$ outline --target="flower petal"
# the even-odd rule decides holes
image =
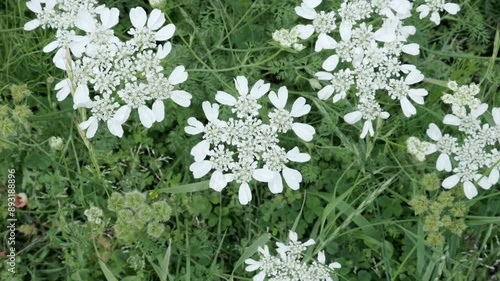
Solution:
[[[133,26],[138,29],[144,27],[144,26],[146,23],[147,19],[147,15],[145,10],[141,7],[131,8],[129,15]]]
[[[295,7],[295,10],[296,14],[303,18],[311,20],[315,19],[315,18],[317,14],[314,9],[302,3],[303,4],[299,7]]]
[[[448,172],[450,172],[452,169],[452,164],[449,155],[445,153],[441,153],[438,158],[436,163],[436,167],[438,171],[442,171],[444,170]]]
[[[307,142],[311,141],[315,133],[315,129],[311,125],[302,123],[293,123],[292,125],[292,129],[298,137]]]
[[[158,29],[166,22],[164,14],[158,9],[154,9],[150,14],[147,22],[147,26],[149,29],[154,31]]]
[[[152,107],[152,111],[154,112],[156,122],[160,122],[163,121],[165,114],[164,103],[162,100],[158,99],[153,103]]]
[[[478,195],[478,193],[477,189],[473,183],[469,181],[467,181],[463,183],[463,187],[465,195],[468,199],[471,199]]]
[[[302,181],[302,176],[300,172],[294,169],[289,168],[285,166],[283,169],[283,177],[288,186],[293,190],[298,190]]]
[[[287,152],[286,156],[288,160],[295,162],[303,163],[309,161],[311,158],[309,154],[305,153],[301,153],[298,148],[299,147],[294,147],[294,148]]]
[[[332,71],[337,67],[339,60],[339,59],[338,55],[332,55],[329,57],[323,62],[322,67],[324,70],[328,71]]]
[[[241,96],[246,96],[248,93],[248,81],[246,77],[242,76],[237,76],[235,79],[235,86],[237,90]]]
[[[193,171],[193,177],[197,179],[202,177],[206,175],[212,168],[212,163],[208,160],[204,160],[200,162],[196,162],[192,164],[191,164],[189,168],[192,173]]]
[[[141,123],[147,128],[150,128],[155,121],[156,119],[155,113],[149,108],[145,105],[140,105],[142,106],[138,107],[138,112]]]
[[[274,175],[272,180],[268,182],[268,186],[270,191],[274,194],[277,194],[282,192],[283,190],[283,185],[282,178],[279,172],[277,171],[273,171]]]
[[[460,180],[460,177],[457,175],[453,175],[448,177],[442,182],[441,186],[446,189],[450,189],[457,185]]]
[[[195,135],[200,133],[203,132],[204,128],[204,125],[194,117],[190,117],[189,119],[188,117],[188,124],[191,126],[186,126],[184,129],[187,134]]]
[[[183,107],[189,107],[191,103],[192,95],[186,91],[182,90],[173,90],[170,98],[177,104]]]
[[[275,174],[271,171],[267,169],[262,168],[260,169],[256,169],[253,173],[252,175],[255,180],[262,182],[268,182],[272,180],[274,175]]]
[[[328,50],[333,49],[336,47],[337,43],[332,37],[324,33],[319,34],[319,35],[315,44],[315,52],[319,52],[323,50],[323,49],[327,49]]]
[[[168,24],[156,32],[155,39],[157,41],[165,41],[170,39],[174,35],[176,28],[174,24]]]
[[[238,196],[240,204],[245,205],[246,205],[252,200],[252,196],[251,191],[249,187],[248,183],[244,182],[245,183],[242,183],[239,189]]]
[[[304,115],[309,113],[311,109],[311,106],[307,104],[306,105],[306,101],[304,97],[299,97],[293,104],[291,109],[290,114],[292,117],[300,117]]]
[[[305,40],[309,38],[313,34],[315,29],[314,29],[313,25],[297,25],[296,28],[299,33],[298,37],[301,39]]]
[[[236,98],[229,94],[225,92],[221,91],[217,91],[217,93],[215,97],[216,101],[220,103],[221,104],[232,106],[234,106],[235,105],[237,101]]]
[[[181,65],[179,66],[178,66],[173,70],[168,79],[169,81],[172,85],[176,85],[182,83],[186,81],[188,77],[188,73],[185,71],[185,67]]]

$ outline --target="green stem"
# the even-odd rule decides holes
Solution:
[[[266,63],[267,62],[273,59],[277,56],[283,51],[281,49],[268,58],[262,61],[255,63],[247,65],[242,65],[229,68],[219,69],[192,69],[186,70],[189,72],[225,72],[230,71],[237,70],[241,68],[255,67]]]
[[[447,84],[448,84],[447,82],[431,78],[424,78],[423,82],[424,81],[425,82],[439,86],[446,87],[447,89]]]

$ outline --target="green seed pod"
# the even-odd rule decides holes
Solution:
[[[422,186],[428,191],[438,190],[440,187],[440,181],[436,173],[431,173],[433,174],[425,174],[422,178]]]
[[[438,232],[431,232],[427,237],[427,239],[426,240],[429,245],[435,247],[441,246],[444,242],[445,239],[443,235]]]
[[[415,212],[415,215],[418,215],[427,211],[428,209],[429,201],[426,196],[422,195],[418,195],[414,197],[413,197],[411,201],[408,203],[411,205]]]
[[[164,231],[165,228],[163,224],[159,222],[153,221],[149,223],[147,227],[147,234],[152,237],[157,238],[159,238]]]
[[[132,220],[134,216],[134,214],[131,210],[127,209],[123,209],[118,212],[118,220],[125,223],[130,223]]]
[[[116,192],[114,192],[108,200],[108,209],[112,211],[117,212],[123,209],[125,205],[125,200],[124,196]]]
[[[136,210],[138,209],[145,203],[146,199],[146,195],[136,190],[135,191],[129,192],[125,194],[125,206],[132,209],[132,210]]]
[[[16,105],[12,113],[13,116],[18,122],[23,123],[27,121],[27,118],[33,114],[31,110],[28,106],[24,105]]]
[[[467,226],[465,223],[464,219],[457,219],[453,221],[452,221],[450,225],[447,227],[450,231],[456,235],[461,236],[463,232],[467,227]]]
[[[0,105],[0,118],[6,118],[9,114],[9,107],[6,105]]]
[[[21,102],[29,96],[31,92],[28,88],[26,84],[22,85],[12,85],[11,88],[11,93],[13,100],[17,103]]]
[[[164,201],[157,201],[159,202],[155,202],[152,206],[153,212],[153,216],[155,220],[165,222],[169,220],[171,216],[172,210],[168,203]]]

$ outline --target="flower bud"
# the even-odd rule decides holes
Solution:
[[[54,136],[53,136],[49,138],[49,144],[50,148],[57,151],[58,150],[62,150],[63,146],[63,142],[62,138]]]
[[[166,3],[166,0],[149,0],[150,6],[157,9],[161,9],[165,7]]]

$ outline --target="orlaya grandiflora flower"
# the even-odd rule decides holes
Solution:
[[[281,171],[277,169],[274,169],[266,165],[264,167],[267,171],[271,171],[273,175],[271,181],[268,180],[268,186],[270,191],[275,194],[283,192],[283,179],[292,190],[298,190],[302,181],[302,177],[301,173],[297,170],[288,167],[283,163],[281,166]],[[286,160],[299,163],[303,163],[309,161],[311,157],[306,153],[301,153],[298,148],[299,147],[295,147],[286,153]]]
[[[311,106],[307,104],[305,98],[300,97],[293,103],[291,111],[284,109],[287,103],[288,97],[288,89],[284,86],[280,87],[277,94],[273,90],[269,94],[270,102],[277,108],[269,113],[270,125],[278,129],[279,131],[284,133],[291,129],[298,137],[307,142],[312,140],[315,130],[311,125],[298,122],[294,122],[293,118],[301,117],[309,113],[311,109]]]
[[[444,10],[450,14],[455,15],[460,11],[460,5],[453,3],[447,3],[443,0],[425,0],[426,4],[422,4],[415,10],[421,14],[419,15],[420,19],[427,17],[431,13],[430,20],[436,24],[436,25],[440,25],[441,18],[439,12]]]
[[[177,104],[183,107],[190,107],[192,95],[186,91],[182,90],[173,90],[170,95],[170,98]],[[172,72],[168,78],[169,85],[174,86],[182,83],[186,81],[188,77],[188,73],[186,71],[184,66],[177,66]],[[164,101],[160,99],[156,99],[152,106],[152,110],[154,114],[156,122],[161,122],[164,118],[165,113],[164,105]],[[169,48],[170,44],[165,46],[165,48],[159,48],[160,58],[164,58],[170,50]]]
[[[86,35],[82,36],[73,36],[70,47],[76,57],[80,57],[83,53],[83,49],[88,55],[94,55],[98,52],[100,48],[109,44],[117,43],[120,41],[114,34],[112,28],[118,24],[119,20],[119,10],[115,8],[101,8],[97,10],[100,21],[98,21],[88,10],[84,9],[80,10],[77,18],[75,22],[76,27],[86,32]]]
[[[416,114],[416,109],[410,101],[409,98],[418,104],[424,104],[424,97],[428,95],[428,92],[424,89],[411,89],[410,86],[420,82],[424,79],[424,75],[418,70],[414,70],[409,73],[404,80],[402,79],[390,79],[388,87],[388,93],[394,100],[395,98],[399,99],[400,103],[403,113],[406,117],[410,117]]]
[[[296,25],[299,32],[299,38],[303,39],[307,39],[315,33],[319,34],[315,44],[315,51],[319,52],[324,49],[334,49],[337,43],[335,39],[328,34],[336,29],[335,14],[333,11],[327,13],[323,11],[317,12],[314,9],[321,4],[322,0],[303,0],[300,7],[295,7],[295,12],[301,17],[305,19],[312,20],[312,24],[304,25]]]
[[[222,104],[227,105],[233,107],[232,110],[235,113],[241,118],[247,116],[254,116],[258,114],[258,110],[262,107],[258,104],[258,100],[269,91],[270,87],[270,83],[264,83],[264,80],[258,80],[249,91],[248,81],[246,77],[242,76],[237,76],[234,81],[236,90],[238,91],[239,95],[237,98],[223,91],[218,91],[215,97],[216,101]]]
[[[210,148],[211,141],[215,141],[219,142],[221,141],[212,139],[207,140],[203,140],[192,148],[191,153],[195,157],[195,162],[190,166],[190,170],[195,178],[200,178],[208,174],[214,167],[215,169],[210,178],[209,187],[219,192],[226,187],[228,183],[235,180],[240,182],[238,197],[241,204],[246,205],[252,198],[251,191],[248,183],[250,177],[240,179],[236,178],[233,173],[222,173],[225,172],[217,168],[217,164],[211,159],[214,153]],[[206,100],[202,105],[204,113],[209,123],[205,126],[193,116],[187,120],[189,125],[185,129],[186,133],[195,135],[204,132],[212,135],[221,134],[223,129],[227,128],[227,123],[218,119],[219,111],[219,104],[211,104]],[[251,177],[258,181],[269,182],[274,174],[270,171],[262,168],[256,168],[256,162],[252,162],[247,168],[252,169]],[[214,138],[223,138],[223,136],[214,136]],[[210,155],[210,159],[204,159]]]
[[[126,107],[127,106],[123,106],[117,110],[112,116],[112,117],[107,120],[99,120],[99,118],[95,116],[91,116],[88,120],[83,122],[78,125],[82,130],[86,130],[86,138],[92,138],[95,134],[97,130],[99,121],[106,121],[109,131],[114,135],[119,137],[123,137],[123,130],[122,125],[128,118],[130,114],[130,108]]]
[[[358,105],[358,110],[349,113],[344,116],[344,121],[350,124],[354,124],[358,122],[362,119],[364,119],[363,128],[359,138],[364,138],[369,133],[372,137],[374,134],[374,130],[372,122],[374,120],[378,117],[385,119],[389,118],[390,114],[387,112],[383,112],[377,105],[374,101],[368,99],[365,101],[361,101]],[[366,112],[363,110],[366,108],[373,108],[376,110]]]
[[[170,24],[163,26],[166,20],[164,15],[159,9],[155,9],[150,13],[149,18],[146,12],[142,7],[136,7],[131,10],[129,15],[133,26],[128,32],[130,35],[134,36],[134,42],[140,47],[147,47],[156,41],[164,41],[168,40],[172,37],[175,32],[175,24]]]
[[[305,98],[298,98],[292,106],[291,111],[284,109],[287,101],[288,93],[285,86],[279,89],[278,94],[272,92],[268,95],[276,108],[268,115],[269,124],[265,124],[260,117],[259,110],[261,106],[258,101],[270,90],[270,85],[259,79],[249,90],[248,81],[243,75],[235,78],[235,88],[238,93],[236,97],[222,91],[217,92],[216,99],[220,104],[229,106],[235,117],[231,117],[226,121],[219,119],[219,104],[211,104],[207,100],[202,104],[203,110],[208,121],[206,125],[193,117],[188,119],[188,125],[185,129],[186,133],[193,135],[203,133],[203,140],[193,147],[191,151],[195,161],[190,167],[195,178],[200,178],[213,170],[210,180],[210,187],[219,192],[230,182],[234,181],[239,184],[238,198],[241,204],[248,204],[252,197],[249,183],[253,180],[268,183],[269,188],[272,193],[278,193],[283,191],[283,179],[293,189],[298,189],[302,178],[301,173],[286,166],[287,162],[305,162],[311,158],[308,154],[300,153],[297,147],[287,152],[279,145],[278,133],[284,133],[292,129],[301,138],[306,141],[310,141],[315,132],[312,126],[305,124],[292,122],[294,117],[300,117],[308,113],[311,108],[305,102]]]
[[[41,26],[45,28],[46,21],[44,18],[52,13],[53,13],[54,9],[57,4],[57,0],[43,0],[45,1],[37,0],[31,0],[26,2],[26,6],[33,12],[37,15],[37,19],[34,19],[28,22],[24,26],[24,30],[29,31],[33,30]],[[45,5],[42,8],[42,2]]]

